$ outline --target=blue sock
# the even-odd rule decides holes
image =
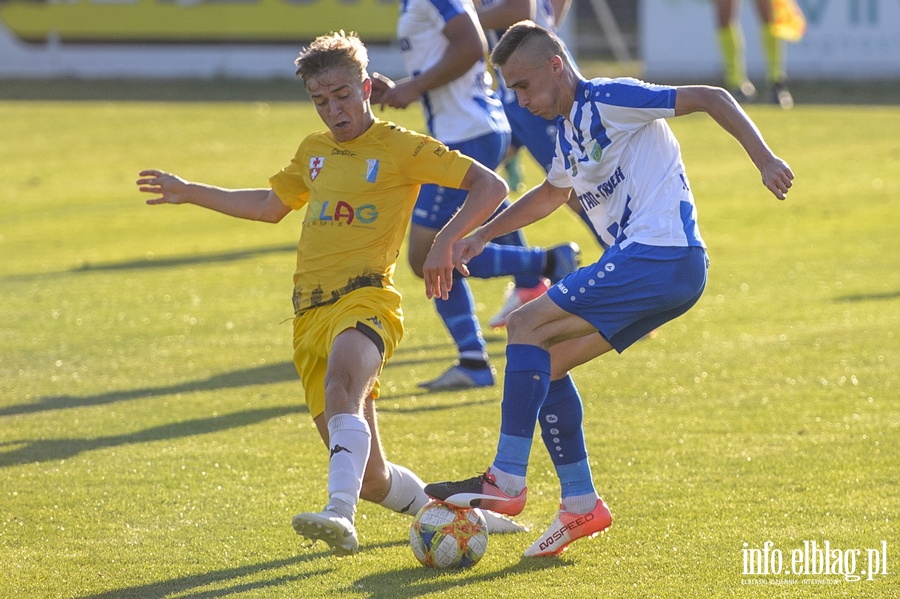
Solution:
[[[502,245],[523,247],[527,247],[527,243],[525,239],[524,234],[520,229],[518,229],[497,237],[491,240],[490,242],[495,244]]]
[[[547,397],[539,413],[539,420],[542,431],[542,437],[560,480],[562,500],[570,497],[596,494],[587,457],[587,451],[582,427],[583,417],[582,400],[571,378],[568,374],[565,378],[550,382]]]
[[[435,299],[435,304],[438,312],[456,345],[460,356],[477,359],[476,356],[482,356],[483,360],[487,358],[487,349],[479,322],[476,315],[474,301],[469,285],[465,279],[454,272],[454,281],[447,300]]]
[[[529,266],[528,272],[524,273],[513,273],[515,286],[521,288],[531,288],[536,286],[540,283],[541,273],[546,260],[545,256],[547,252],[538,248],[540,264]],[[518,229],[493,239],[491,242],[502,246],[529,248],[522,230]]]
[[[539,284],[546,260],[546,251],[541,248],[534,248],[488,243],[485,247],[483,252],[468,263],[468,267],[472,276],[479,278],[492,278],[500,276],[513,275],[517,287],[533,287]]]
[[[497,454],[493,466],[502,471],[523,477],[527,470],[529,456],[538,413],[546,397],[550,375],[550,353],[537,346],[521,344],[509,344],[506,351],[507,363],[505,374],[503,398],[501,405],[501,428]]]

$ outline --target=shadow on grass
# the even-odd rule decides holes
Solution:
[[[253,582],[235,582],[238,579],[292,566],[330,554],[322,552],[312,555],[298,556],[193,575],[93,594],[81,596],[77,599],[121,599],[125,598],[146,599],[162,599],[176,595],[182,599],[201,599],[239,594],[254,590],[272,588],[313,576],[329,574],[334,568],[325,567],[315,573],[287,574]],[[199,590],[203,587],[230,582],[230,586],[212,589]]]
[[[285,362],[248,368],[211,376],[207,379],[157,387],[147,387],[123,391],[115,391],[82,397],[66,395],[45,397],[36,402],[13,405],[0,409],[0,416],[16,415],[83,407],[97,406],[120,402],[167,395],[236,388],[298,380],[297,374],[292,362]]]
[[[850,295],[837,297],[834,301],[839,302],[858,302],[869,301],[892,300],[900,298],[900,291],[896,291],[892,292]]]
[[[466,597],[465,588],[467,584],[495,581],[500,584],[511,575],[522,574],[555,568],[569,567],[571,563],[559,558],[551,558],[531,559],[523,558],[520,562],[498,571],[478,575],[477,566],[472,570],[437,570],[420,567],[389,571],[362,577],[346,587],[346,592],[356,594],[363,593],[371,599],[414,599],[430,593],[442,594],[451,593],[457,597]],[[498,596],[515,596],[515,591],[508,587],[497,586]]]
[[[385,405],[385,401],[395,401],[401,399],[407,399],[411,396],[407,394],[388,396],[383,396],[376,403],[378,413],[408,414],[419,413],[449,411],[482,405],[500,405],[500,390],[495,397],[478,399],[470,401],[464,397],[459,401],[451,404],[443,403],[435,405],[423,406],[399,406],[397,407]],[[463,393],[459,391],[455,393]]]
[[[167,268],[188,265],[216,263],[230,262],[272,253],[291,253],[296,252],[296,244],[280,245],[241,250],[234,250],[210,254],[186,256],[176,256],[159,258],[153,257],[116,263],[98,264],[86,263],[70,270],[74,272],[105,271],[162,268]]]
[[[237,370],[212,376],[205,379],[155,387],[144,387],[135,389],[115,391],[85,396],[61,395],[44,397],[34,402],[15,404],[0,408],[0,417],[105,405],[155,397],[252,386],[295,381],[300,382],[293,363],[288,361],[278,363]],[[447,360],[447,357],[431,357],[424,358],[412,358],[405,360],[392,360],[386,368],[397,368],[414,364],[422,364]],[[384,399],[394,399],[407,398],[418,393],[402,393],[391,396],[385,395]],[[421,394],[429,393],[422,389]]]
[[[263,409],[250,410],[213,417],[181,421],[162,425],[126,434],[110,435],[86,439],[80,438],[71,438],[7,441],[2,445],[22,445],[16,449],[0,453],[0,468],[40,462],[65,460],[87,451],[158,441],[165,441],[218,432],[253,425],[285,415],[308,411],[306,406],[289,405]]]
[[[3,278],[8,281],[26,281],[56,276],[60,276],[83,273],[150,269],[163,269],[184,266],[233,262],[266,254],[296,252],[296,244],[290,245],[278,245],[240,250],[234,250],[215,253],[165,257],[147,257],[120,262],[102,263],[95,264],[87,263],[62,271],[14,275]]]
[[[76,408],[102,406],[117,403],[163,396],[229,389],[295,381],[300,382],[293,363],[288,361],[278,363],[252,367],[214,375],[202,380],[190,381],[175,384],[115,391],[84,396],[62,395],[44,397],[32,402],[9,405],[0,409],[0,417],[38,413]],[[391,360],[385,369],[394,369],[414,364],[418,365],[449,360],[448,356],[436,356],[429,354],[425,357],[411,356],[423,349],[428,352],[441,346],[415,346],[397,354],[406,353],[409,357],[405,359]],[[386,399],[407,398],[418,393],[414,392],[382,396]],[[424,389],[421,394],[427,393]]]

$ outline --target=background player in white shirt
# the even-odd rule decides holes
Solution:
[[[398,21],[398,37],[408,77],[396,83],[381,75],[375,75],[374,103],[402,109],[417,101],[421,102],[429,133],[450,147],[474,158],[489,168],[496,169],[505,156],[510,140],[510,128],[499,98],[492,88],[486,65],[487,44],[471,0],[402,0]],[[445,390],[494,385],[494,379],[471,291],[465,280],[459,279],[446,299],[436,299],[436,308],[458,348],[458,361],[437,378],[419,385],[431,390]],[[472,275],[481,278],[513,275],[516,286],[528,289],[537,288],[543,293],[548,286],[545,278],[554,283],[577,266],[577,246],[567,244],[550,249],[528,248],[521,231],[513,231],[489,244],[481,258],[471,265]],[[421,190],[413,215],[409,238],[409,260],[414,272],[421,277],[423,263],[436,235],[464,202],[466,191],[426,184]]]
[[[518,104],[515,93],[504,85],[499,72],[498,77],[498,91],[512,131],[511,144],[505,160],[506,177],[512,188],[519,188],[522,176],[519,161],[520,150],[524,146],[545,172],[549,171],[555,151],[556,119],[546,119],[532,114]],[[478,5],[478,16],[487,38],[489,48],[492,49],[509,26],[526,19],[531,20],[551,31],[557,31],[569,9],[570,0],[482,0]],[[545,289],[511,285],[506,292],[503,306],[488,321],[489,326],[496,328],[505,326],[507,317],[512,311],[543,293]],[[568,203],[569,208],[586,223],[592,234],[596,234],[577,200],[573,196]]]

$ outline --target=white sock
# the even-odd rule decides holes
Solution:
[[[526,487],[526,477],[508,473],[492,465],[487,472],[494,475],[496,484],[503,492],[512,497],[518,496]]]
[[[391,484],[389,492],[380,505],[395,512],[413,516],[430,500],[424,491],[425,483],[414,473],[405,467],[391,463],[387,463],[391,478]]]
[[[571,513],[580,514],[585,514],[591,512],[596,506],[600,496],[596,492],[583,495],[571,496],[563,498],[561,502],[564,510]]]
[[[365,419],[355,414],[344,413],[333,416],[328,422],[330,441],[330,457],[328,481],[329,502],[326,508],[337,512],[353,521],[361,490],[363,477],[371,448],[371,432]]]

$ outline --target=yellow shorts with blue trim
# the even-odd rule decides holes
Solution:
[[[328,360],[335,337],[347,329],[358,328],[370,337],[382,350],[383,364],[391,357],[404,332],[399,292],[392,288],[364,287],[351,292],[334,303],[324,305],[308,310],[293,320],[293,336],[294,363],[304,387],[306,403],[313,418],[323,413],[325,408],[324,382]],[[377,380],[371,394],[374,399],[380,395],[380,386]]]

